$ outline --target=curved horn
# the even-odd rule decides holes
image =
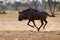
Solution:
[[[22,13],[18,8],[19,15],[21,13]]]

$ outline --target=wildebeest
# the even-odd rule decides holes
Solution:
[[[20,21],[28,19],[28,21],[27,25],[28,25],[34,28],[34,27],[35,26],[39,32],[39,29],[43,26],[43,28],[44,30],[47,23],[48,23],[46,19],[49,14],[47,12],[43,11],[41,12],[35,9],[28,9],[26,10],[21,11],[23,12],[18,11],[19,13],[18,21],[19,20]],[[41,20],[41,26],[38,28],[35,24],[34,20]],[[35,25],[33,26],[28,23],[33,22],[33,23]],[[45,24],[43,23],[45,22]],[[44,27],[43,25],[44,24]]]

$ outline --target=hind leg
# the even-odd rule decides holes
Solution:
[[[41,27],[42,27],[44,23],[43,24],[43,20],[41,20],[41,25],[38,29],[38,31],[39,31]]]
[[[47,20],[44,20],[45,24],[43,27],[43,31],[44,30],[47,23],[48,23]]]

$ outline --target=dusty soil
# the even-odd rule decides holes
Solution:
[[[0,40],[60,40],[60,34],[58,34],[51,32],[46,32],[48,31],[42,32],[30,31],[0,31]]]

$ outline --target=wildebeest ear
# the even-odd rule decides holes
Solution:
[[[21,10],[17,9],[19,13],[19,14],[23,12],[21,12],[19,11]]]

